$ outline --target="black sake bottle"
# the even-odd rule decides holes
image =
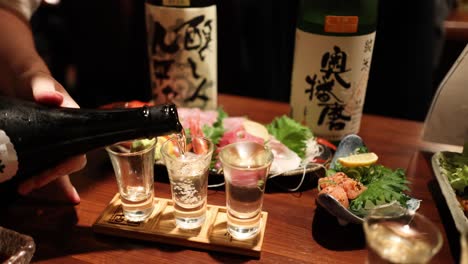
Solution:
[[[4,182],[0,187],[0,192],[3,196],[6,189],[11,192],[22,179],[32,176],[59,163],[67,158],[109,145],[119,141],[142,138],[148,138],[180,132],[182,127],[179,121],[176,106],[171,104],[127,109],[83,109],[50,107],[37,104],[33,102],[25,101],[4,97],[0,97],[0,182]]]

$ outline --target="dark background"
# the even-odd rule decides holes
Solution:
[[[38,48],[55,76],[67,89],[82,107],[95,107],[115,101],[151,100],[147,63],[143,0],[62,0],[59,5],[42,5],[31,21]],[[463,41],[445,42],[440,51],[443,55],[441,60],[437,60],[437,40],[443,40],[443,36],[435,26],[435,15],[438,11],[433,1],[423,0],[406,1],[400,0],[380,0],[377,33],[364,111],[368,113],[418,120],[424,120],[433,95],[441,79],[467,43]],[[218,2],[218,92],[249,96],[285,102],[289,102],[291,72],[293,55],[297,0],[223,0]]]

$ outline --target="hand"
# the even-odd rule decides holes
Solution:
[[[43,104],[65,107],[79,108],[78,104],[75,102],[61,85],[47,73],[40,72],[32,74],[24,74],[20,79],[19,90],[17,90],[17,96],[27,99],[32,99],[37,102]],[[26,195],[36,189],[38,189],[54,181],[55,186],[61,189],[67,200],[75,204],[80,203],[80,198],[76,190],[72,184],[68,175],[82,169],[86,164],[86,155],[80,155],[66,160],[60,164],[26,180],[20,184],[18,191],[21,195]]]
[[[61,85],[53,79],[47,66],[36,50],[33,36],[30,25],[27,23],[27,18],[18,13],[6,8],[0,8],[0,36],[2,36],[0,43],[0,94],[24,99],[54,106],[74,107],[78,108],[78,106]],[[58,185],[65,195],[66,199],[74,203],[79,203],[80,199],[75,189],[71,183],[68,174],[83,168],[86,163],[86,158],[82,155],[70,159],[59,165],[23,182],[19,187],[18,192],[21,194],[26,194],[47,184],[53,182],[58,184],[48,185],[54,187]],[[55,199],[60,198],[52,192],[44,192]],[[10,4],[13,9],[17,4]]]

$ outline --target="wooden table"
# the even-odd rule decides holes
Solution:
[[[36,240],[37,248],[33,261],[39,263],[244,263],[365,263],[367,251],[361,225],[340,226],[334,217],[316,205],[317,188],[310,188],[297,193],[268,192],[265,196],[263,209],[268,212],[268,219],[261,258],[257,259],[231,254],[212,252],[152,242],[147,242],[93,233],[92,225],[117,191],[116,184],[110,163],[103,149],[88,153],[88,166],[80,172],[72,175],[72,179],[83,201],[77,206],[40,202],[29,199],[18,202],[0,215],[0,225],[32,236]],[[459,251],[458,236],[431,168],[430,159],[432,153],[441,150],[454,150],[450,146],[426,143],[420,140],[423,123],[369,115],[364,115],[360,134],[370,149],[379,154],[381,164],[394,168],[406,168],[409,179],[412,183],[412,196],[422,200],[420,212],[427,216],[439,226],[443,233],[444,239],[443,247],[436,257],[433,263],[454,263],[458,258]],[[287,104],[220,94],[219,103],[232,116],[248,115],[253,120],[265,123],[269,122],[276,116],[288,113],[289,108]],[[225,202],[225,195],[223,190],[210,190],[208,200],[210,204],[223,206]],[[157,197],[171,198],[168,183],[158,181],[155,188]]]

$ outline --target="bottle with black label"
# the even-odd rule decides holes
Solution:
[[[339,141],[346,135],[355,133],[359,131],[376,32],[378,0],[299,0],[293,67],[292,75],[290,104],[291,108],[291,116],[297,121],[311,128],[315,135],[334,141]]]
[[[23,179],[41,172],[68,158],[97,148],[102,147],[121,141],[142,138],[150,138],[162,135],[181,132],[182,127],[179,121],[175,105],[164,105],[127,109],[85,109],[48,107],[31,102],[4,97],[0,97],[0,183],[16,184]],[[4,194],[4,189],[0,188],[0,193]],[[8,191],[17,191],[13,187]]]
[[[214,0],[146,0],[145,8],[146,16],[147,39],[150,75],[154,101],[158,103],[172,102],[178,106],[189,107],[198,107],[202,109],[215,109],[217,105],[217,15],[216,4]]]

